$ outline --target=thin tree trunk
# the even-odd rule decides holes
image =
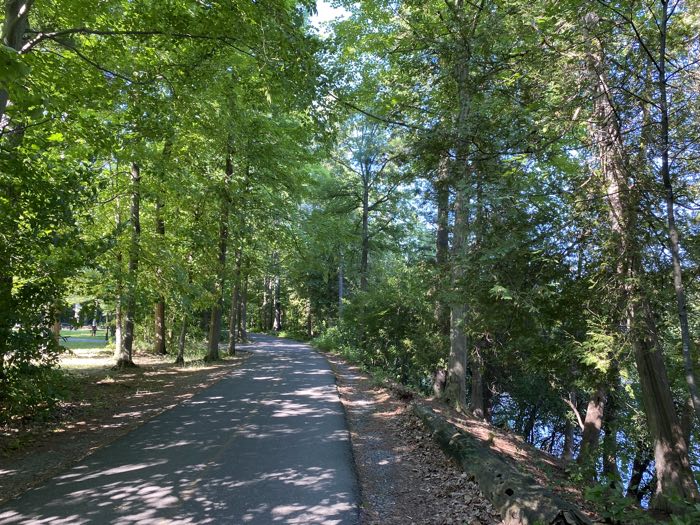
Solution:
[[[643,276],[640,247],[637,238],[637,186],[630,186],[624,145],[613,97],[608,85],[603,50],[598,40],[590,38],[591,50],[587,53],[589,72],[594,89],[594,107],[593,142],[598,145],[600,162],[605,180],[613,240],[617,245],[616,254],[622,254],[617,269],[618,293],[626,311],[626,323],[633,349],[640,382],[642,403],[653,441],[657,484],[651,506],[663,510],[673,510],[675,501],[697,502],[699,496],[690,465],[687,446],[673,402],[665,364],[649,299],[640,283]],[[586,27],[596,26],[598,15],[588,15],[586,21]]]
[[[342,319],[344,304],[343,305],[344,297],[344,257],[342,251],[340,254],[340,260],[338,270],[338,319],[341,320]]]
[[[484,349],[482,344],[478,343],[472,348],[470,360],[471,384],[470,407],[472,414],[478,418],[484,419],[487,414],[486,400],[484,394],[485,385],[484,378],[484,373],[485,369],[483,353]]]
[[[0,253],[0,385],[2,385],[6,378],[4,362],[5,362],[5,356],[9,354],[11,350],[10,340],[14,323],[14,314],[15,308],[12,294],[13,282],[13,277],[11,274],[11,262],[9,250],[4,246],[0,245],[1,248]],[[3,245],[5,241],[0,241]]]
[[[443,154],[440,160],[437,179],[435,186],[437,213],[436,258],[436,262],[438,270],[440,290],[449,278],[449,158],[447,154]],[[450,313],[449,306],[439,292],[437,301],[436,318],[440,333],[446,338],[450,336]]]
[[[273,329],[278,332],[282,330],[282,317],[281,296],[280,279],[279,275],[275,277],[274,286],[274,322]]]
[[[524,425],[522,433],[525,440],[530,443],[534,445],[534,430],[537,419],[537,416],[539,412],[539,405],[535,405],[530,408],[529,413]]]
[[[270,278],[265,275],[263,285],[263,299],[261,305],[261,329],[266,332],[270,330],[271,321],[270,316],[270,282],[269,284]]]
[[[592,459],[597,450],[603,422],[606,399],[606,388],[600,385],[593,393],[589,401],[584,421],[583,431],[577,463],[582,465],[594,462]]]
[[[640,490],[643,478],[653,458],[652,452],[643,441],[637,441],[636,448],[631,474],[626,493],[626,497],[633,498],[640,504],[645,494]]]
[[[244,343],[248,341],[247,334],[247,315],[248,293],[248,281],[249,277],[247,272],[244,274],[242,291],[240,321],[239,326],[240,340]]]
[[[661,0],[662,12],[659,25],[660,37],[659,47],[658,74],[659,110],[661,123],[660,138],[661,146],[660,157],[661,163],[660,172],[665,192],[666,209],[669,249],[671,254],[673,282],[677,306],[677,313],[680,327],[685,377],[689,392],[693,405],[697,422],[700,423],[700,396],[696,382],[693,361],[693,343],[689,328],[686,295],[683,279],[680,250],[680,234],[676,224],[675,215],[675,197],[673,184],[671,178],[669,153],[670,145],[669,103],[667,89],[668,81],[666,71],[666,67],[668,59],[666,49],[669,18],[669,0]]]
[[[218,261],[215,288],[215,301],[211,309],[208,339],[207,361],[215,361],[219,359],[219,345],[221,337],[221,332],[223,301],[223,293],[225,281],[225,274],[228,240],[228,227],[230,208],[229,186],[233,175],[233,166],[231,150],[227,151],[224,185],[221,192],[221,198],[219,224]]]
[[[131,228],[131,238],[130,242],[127,281],[126,313],[125,328],[122,349],[117,361],[117,367],[133,367],[133,346],[135,334],[136,299],[140,251],[140,188],[141,178],[139,165],[134,161],[131,166],[131,183],[132,187],[130,216]]]
[[[561,457],[561,459],[568,463],[573,462],[574,435],[575,427],[567,417],[565,420],[564,432],[564,439]]]
[[[123,354],[123,313],[122,309],[123,287],[122,280],[120,274],[120,270],[118,270],[116,291],[115,320],[115,360],[118,360]],[[121,268],[122,260],[122,255],[119,251],[116,256],[118,268]]]
[[[232,291],[230,312],[229,313],[229,329],[228,350],[228,354],[232,356],[236,355],[236,341],[237,337],[239,313],[240,293],[241,263],[242,255],[239,248],[236,258],[236,267]]]
[[[181,322],[181,327],[178,340],[178,350],[176,359],[175,364],[181,366],[185,364],[184,356],[185,350],[186,337],[187,327],[188,321],[187,316],[183,316]]]
[[[368,224],[369,220],[369,174],[364,174],[363,179],[362,210],[361,252],[360,269],[360,290],[364,292],[368,290],[368,264],[369,242],[369,228]]]
[[[620,376],[618,366],[612,365],[607,375],[609,388],[604,410],[603,421],[603,429],[604,433],[603,444],[603,475],[607,477],[609,483],[611,488],[621,489],[620,483],[621,479],[617,464],[617,451],[618,447],[617,436],[618,423],[617,425],[618,407],[617,397],[620,384]]]
[[[167,354],[166,337],[166,324],[165,320],[166,316],[166,306],[164,298],[161,297],[156,304],[154,308],[155,339],[154,344],[154,351],[156,354],[163,355]]]
[[[161,355],[167,354],[166,343],[166,310],[165,297],[161,294],[156,303],[154,309],[154,327],[155,331],[154,346],[154,353]],[[162,214],[163,203],[159,200],[156,204],[156,224],[155,233],[163,239],[165,235],[165,223]],[[157,268],[156,273],[159,278],[162,273],[161,268]]]

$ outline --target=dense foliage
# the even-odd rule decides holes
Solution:
[[[379,374],[440,397],[453,406],[520,434],[530,443],[571,463],[571,476],[591,484],[598,499],[621,496],[679,514],[698,499],[700,397],[695,382],[700,325],[697,315],[699,249],[698,196],[700,105],[700,5],[694,0],[596,1],[564,0],[337,1],[345,14],[320,32],[310,20],[316,8],[309,2],[72,1],[37,3],[5,0],[0,87],[0,419],[19,417],[55,401],[60,322],[69,322],[77,297],[87,314],[114,328],[115,362],[132,367],[136,348],[169,354],[182,361],[186,337],[206,338],[207,358],[218,359],[220,342],[232,353],[250,329],[285,331],[341,351]]]

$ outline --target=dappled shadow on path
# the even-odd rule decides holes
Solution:
[[[256,354],[227,378],[176,408],[154,419],[49,483],[0,508],[0,524],[21,523],[123,523],[312,523],[335,524],[357,522],[357,495],[351,455],[342,407],[339,402],[333,376],[323,358],[300,344],[264,339],[250,349]]]

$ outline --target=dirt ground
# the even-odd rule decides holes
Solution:
[[[361,521],[363,525],[395,525],[412,523],[438,525],[456,524],[477,525],[492,525],[501,522],[500,517],[480,492],[477,484],[468,479],[458,466],[447,457],[433,440],[420,421],[411,413],[408,403],[373,383],[370,378],[338,356],[327,355],[337,376],[339,392],[348,418],[362,496]]]
[[[71,383],[69,400],[61,404],[48,420],[40,422],[26,422],[0,427],[0,504],[75,464],[99,448],[123,435],[151,418],[191,397],[196,393],[221,379],[250,355],[242,351],[237,357],[206,365],[199,363],[178,367],[171,363],[171,358],[138,353],[133,357],[139,368],[124,370],[113,370],[111,351],[96,349],[84,350],[76,349],[62,359],[62,366],[75,378]]]

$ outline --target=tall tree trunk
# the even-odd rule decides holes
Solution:
[[[234,277],[234,281],[232,289],[231,304],[229,315],[229,329],[228,350],[228,354],[232,356],[236,355],[236,342],[237,336],[239,315],[240,297],[241,263],[242,257],[240,248],[236,256],[236,268]]]
[[[183,315],[181,322],[181,326],[179,335],[178,340],[178,350],[176,359],[175,364],[181,366],[185,364],[184,356],[185,350],[186,336],[188,320],[186,315]]]
[[[437,179],[435,183],[437,214],[436,259],[440,284],[440,290],[449,277],[449,158],[447,154],[443,154],[440,160]],[[450,312],[442,294],[438,293],[436,320],[441,334],[448,339],[450,332]]]
[[[341,320],[343,312],[344,304],[343,305],[344,297],[344,256],[341,250],[338,271],[338,319]]]
[[[13,285],[13,277],[11,273],[11,262],[9,249],[6,249],[4,241],[0,241],[0,274],[0,384],[1,386],[6,378],[5,369],[5,356],[9,354],[11,350],[10,340],[14,321],[14,301],[12,293]]]
[[[244,343],[248,341],[247,334],[247,315],[248,293],[248,283],[249,277],[247,271],[244,274],[242,288],[242,293],[240,309],[239,326],[240,340]]]
[[[154,308],[154,327],[155,331],[154,344],[154,352],[159,355],[164,355],[167,353],[166,338],[166,304],[165,297],[161,292]],[[155,224],[155,230],[156,236],[160,238],[161,245],[165,242],[165,221],[163,215],[164,202],[159,196],[156,203]],[[163,145],[162,156],[163,167],[160,171],[161,180],[163,179],[167,164],[171,154],[172,146],[172,140],[169,136]],[[159,281],[162,277],[162,269],[159,265],[156,269],[156,276]]]
[[[313,336],[313,314],[312,303],[309,298],[308,305],[307,313],[306,328],[307,336],[310,340]]]
[[[269,309],[268,305],[269,301],[269,284],[268,279],[269,279],[266,275],[263,279],[263,296],[261,304],[261,312],[260,316],[261,328],[265,332],[269,330],[268,325],[268,317]]]
[[[660,34],[658,66],[658,83],[660,123],[660,141],[661,149],[659,153],[661,162],[660,171],[665,193],[667,226],[669,249],[671,254],[673,282],[677,306],[677,312],[681,333],[682,351],[686,381],[695,412],[696,421],[700,424],[700,396],[696,382],[693,361],[693,343],[689,328],[686,295],[683,279],[680,250],[680,234],[676,224],[675,215],[675,198],[674,187],[671,179],[670,162],[670,137],[668,83],[666,68],[668,60],[667,53],[667,38],[669,19],[669,0],[661,0],[662,11],[658,27]]]
[[[471,108],[471,95],[469,91],[469,47],[467,42],[459,42],[463,48],[456,63],[454,72],[458,93],[458,114],[456,126],[457,137],[456,152],[456,159],[454,167],[454,183],[455,191],[453,240],[451,258],[450,315],[450,352],[448,362],[448,374],[444,400],[461,411],[466,409],[466,391],[467,339],[464,325],[467,309],[462,296],[462,281],[464,277],[463,258],[467,246],[468,226],[468,190],[470,183],[469,152],[469,115]],[[461,12],[462,0],[456,2],[457,7]]]
[[[154,353],[161,355],[167,354],[166,345],[166,309],[165,298],[161,293],[154,307],[154,328],[155,332],[154,343]],[[156,204],[156,224],[155,233],[163,239],[165,235],[165,223],[162,214],[163,202],[158,200]],[[160,266],[156,271],[157,277],[161,277],[162,271]]]
[[[117,272],[116,278],[115,321],[115,350],[114,357],[117,362],[123,355],[123,300],[123,282],[121,272],[122,262],[122,254],[119,249],[116,254]]]
[[[226,262],[228,242],[228,226],[231,200],[229,194],[230,190],[229,186],[233,176],[233,170],[232,153],[230,148],[227,152],[224,185],[221,191],[220,203],[219,232],[217,267],[217,273],[215,287],[215,301],[211,309],[208,338],[208,347],[206,360],[215,361],[219,359],[219,345],[221,337],[221,332],[223,301],[223,294],[225,279]]]
[[[640,382],[642,403],[653,441],[657,484],[651,506],[664,510],[673,510],[674,500],[695,502],[700,498],[690,465],[686,441],[674,406],[663,355],[658,340],[656,324],[646,292],[640,283],[643,276],[641,250],[637,238],[637,186],[631,186],[627,175],[629,163],[627,157],[612,93],[608,86],[604,52],[598,39],[589,38],[591,45],[587,58],[590,77],[594,92],[594,105],[593,142],[597,145],[602,173],[606,183],[606,192],[613,239],[620,262],[617,268],[617,292],[626,310],[626,323],[633,349]],[[597,25],[598,15],[588,15],[586,21],[586,27]]]
[[[131,232],[127,279],[126,310],[125,332],[124,334],[122,350],[117,360],[117,367],[130,367],[135,366],[133,362],[133,347],[135,332],[136,300],[140,250],[140,198],[141,192],[140,185],[141,181],[140,166],[134,161],[131,166],[131,208],[130,212]]]
[[[620,386],[620,376],[618,367],[616,365],[611,367],[607,375],[609,388],[604,410],[603,421],[603,430],[604,434],[603,443],[603,475],[607,478],[611,488],[621,489],[621,479],[617,464],[617,451],[618,447],[617,430],[618,404],[617,397]]]
[[[282,316],[281,295],[280,278],[278,274],[274,281],[274,322],[273,329],[278,332],[282,330]]]
[[[275,297],[274,290],[274,285],[275,281],[273,276],[268,279],[268,298],[269,296],[268,305],[267,319],[268,319],[267,331],[273,330],[274,326]]]
[[[652,503],[653,508],[670,511],[681,510],[675,507],[677,501],[697,502],[700,498],[688,456],[688,449],[680,422],[676,413],[661,348],[658,339],[655,322],[648,299],[635,293],[637,298],[633,299],[629,312],[634,354],[642,392],[642,401],[654,442],[654,453],[657,484]]]
[[[369,175],[364,175],[363,180],[362,209],[361,253],[360,268],[360,290],[364,292],[368,290],[368,265],[369,243]]]
[[[463,189],[458,189],[455,204],[455,216],[452,252],[452,264],[450,317],[450,350],[448,363],[447,380],[443,397],[444,401],[460,410],[466,411],[466,395],[467,339],[464,326],[466,311],[466,305],[462,302],[460,290],[461,282],[464,272],[460,261],[463,248],[466,242],[467,226],[467,220],[465,206],[465,198]]]
[[[483,354],[485,345],[489,343],[485,341],[481,341],[473,346],[469,362],[470,366],[471,380],[470,410],[475,417],[483,419],[487,416],[487,412],[486,399],[484,395],[485,387],[484,375],[485,371],[484,357]]]

